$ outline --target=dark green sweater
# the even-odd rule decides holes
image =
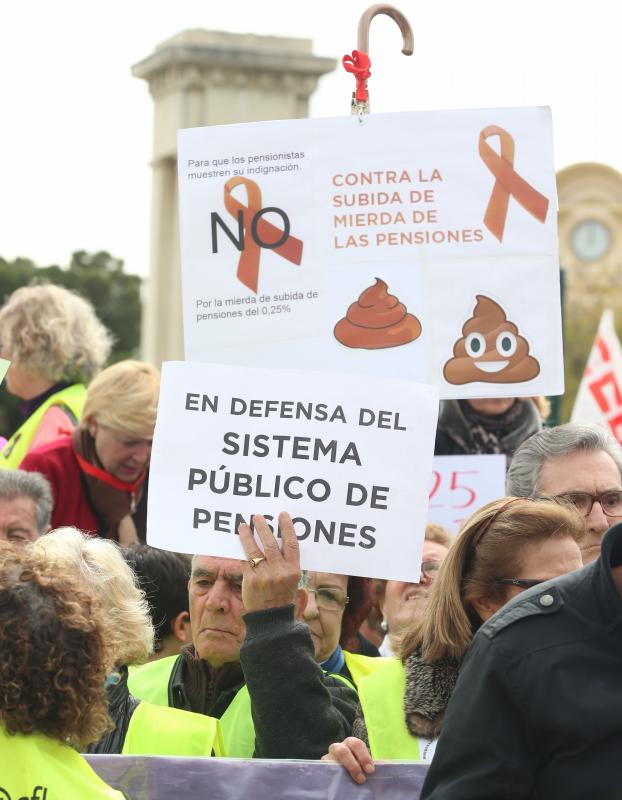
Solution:
[[[284,607],[244,614],[246,636],[240,655],[241,665],[229,664],[217,672],[210,670],[207,664],[195,658],[180,656],[173,670],[169,687],[169,703],[175,707],[211,715],[220,718],[245,682],[249,691],[256,737],[254,758],[320,759],[331,743],[341,741],[350,735],[358,701],[355,691],[339,679],[327,676],[315,661],[313,643],[307,626],[295,620],[293,604]]]

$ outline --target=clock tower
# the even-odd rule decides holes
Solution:
[[[607,308],[614,309],[616,326],[622,339],[622,174],[607,165],[596,163],[579,163],[561,170],[557,175],[559,207],[558,226],[560,261],[565,276],[564,309],[564,355],[566,391],[561,403],[561,422],[569,419],[577,389],[595,336],[602,311]]]
[[[563,169],[557,175],[559,206],[558,228],[559,238],[560,262],[565,271],[565,305],[568,321],[585,312],[599,313],[605,307],[615,307],[619,318],[622,314],[622,174],[607,165],[595,163],[580,163]]]

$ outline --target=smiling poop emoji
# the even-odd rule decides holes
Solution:
[[[387,285],[383,280],[376,278],[376,283],[362,292],[357,301],[349,306],[346,316],[337,323],[334,329],[335,338],[342,344],[351,348],[378,349],[404,345],[418,338],[421,332],[421,324],[414,315],[407,313],[406,307],[394,296],[389,294]]]
[[[443,374],[448,383],[459,385],[478,381],[492,383],[515,383],[527,381],[536,377],[540,371],[540,363],[529,354],[529,345],[526,339],[519,335],[518,327],[508,320],[502,307],[491,299],[483,295],[476,295],[477,302],[472,316],[463,326],[462,331],[463,337],[454,344],[453,357],[444,365]]]

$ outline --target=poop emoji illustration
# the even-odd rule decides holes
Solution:
[[[387,284],[382,280],[376,277],[376,283],[363,291],[358,300],[349,306],[346,316],[337,323],[334,329],[335,338],[342,344],[348,347],[366,349],[380,349],[404,345],[417,339],[421,332],[421,324],[414,315],[407,313],[406,307],[394,296],[389,294]]]
[[[531,380],[540,373],[540,363],[529,354],[529,345],[526,339],[519,335],[519,331],[516,325],[507,319],[506,314],[502,307],[485,295],[477,295],[473,317],[466,321],[462,329],[463,337],[454,344],[453,356],[444,366],[443,374],[448,383],[460,385],[476,381],[498,383],[516,383]]]

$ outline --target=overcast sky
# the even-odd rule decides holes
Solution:
[[[4,0],[0,21],[0,255],[9,260],[21,254],[42,265],[68,262],[73,249],[106,250],[125,260],[128,271],[147,274],[148,262],[152,106],[146,83],[131,77],[130,66],[150,54],[158,43],[183,30],[197,28],[312,38],[315,54],[338,58],[355,48],[358,19],[369,3],[356,0],[314,0],[308,3],[279,0],[231,0],[221,3],[192,0],[109,0],[105,3],[80,0],[23,0],[11,4]],[[400,54],[400,32],[389,18],[375,18],[369,36],[373,75],[370,86],[374,112],[549,104],[553,110],[557,169],[579,161],[601,161],[622,170],[622,130],[620,108],[620,24],[613,0],[396,0],[414,28],[415,54],[408,59]],[[347,114],[353,78],[341,70],[323,79],[311,105],[312,117]]]

